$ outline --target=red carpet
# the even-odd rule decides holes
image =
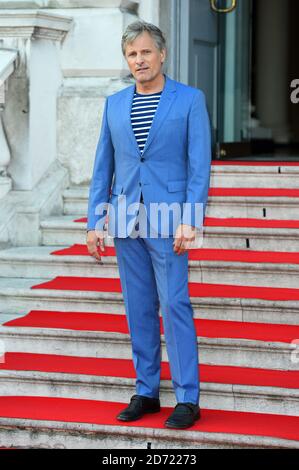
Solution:
[[[299,289],[281,288],[244,286],[220,284],[214,284],[189,282],[189,296],[194,297],[236,298],[250,298],[268,300],[283,300],[281,301],[299,300]],[[32,286],[31,289],[46,289],[69,290],[91,291],[100,292],[121,292],[120,278],[114,278],[77,277],[65,276],[57,276],[52,280]]]
[[[277,220],[265,219],[243,218],[215,218],[205,217],[204,222],[204,226],[225,227],[231,227],[264,228],[299,228],[299,220]],[[81,217],[83,218],[76,219],[72,222],[80,222],[87,223],[87,217]]]
[[[265,219],[243,218],[212,218],[206,217],[204,223],[205,226],[224,227],[236,227],[259,228],[299,228],[299,220],[277,220]],[[83,221],[87,222],[87,218],[85,218]]]
[[[0,363],[0,370],[55,372],[101,376],[132,378],[137,378],[132,360],[126,359],[97,358],[66,356],[45,354],[19,353],[9,352],[5,354],[5,363]],[[199,367],[201,382],[212,383],[232,384],[299,389],[299,371],[285,371],[249,368],[230,366],[218,365],[210,365],[200,364]],[[168,362],[161,362],[161,380],[171,380],[170,368]]]
[[[49,254],[54,255],[59,255],[66,256],[64,255],[73,256],[92,256],[88,253],[87,246],[85,245],[79,244],[75,244],[67,248],[54,251]],[[116,256],[114,245],[113,247],[109,246],[105,246],[105,251],[101,251],[99,247],[98,248],[98,252],[103,256]]]
[[[44,311],[33,310],[24,316],[4,323],[3,326],[22,327],[49,328],[67,329],[83,331],[98,331],[115,332],[128,334],[128,329],[126,315],[122,314],[95,313],[81,312]],[[299,326],[293,325],[263,323],[243,322],[202,319],[193,318],[196,330],[197,336],[213,338],[239,338],[270,342],[279,342],[290,343],[295,338],[299,338]],[[164,335],[164,330],[162,318],[160,316],[160,333]]]
[[[231,261],[238,262],[261,263],[276,263],[299,264],[299,253],[293,252],[280,252],[264,251],[242,250],[220,249],[207,249],[201,248],[199,249],[190,249],[188,252],[188,259],[192,260]],[[85,256],[90,256],[86,245],[75,244],[70,247],[63,249],[51,252],[52,255]],[[105,256],[116,256],[115,247],[105,247],[105,251],[102,253],[99,247],[98,251]]]
[[[299,166],[299,162],[295,161],[290,162],[284,161],[238,161],[234,160],[230,161],[226,160],[227,161],[221,160],[212,160],[211,164],[214,165],[220,166],[224,165],[241,166]]]
[[[99,424],[106,425],[153,428],[165,429],[164,422],[169,415],[173,411],[173,407],[162,407],[160,412],[153,415],[145,415],[140,420],[129,422],[118,421],[115,416],[126,407],[125,403],[66,398],[18,396],[2,396],[0,400],[0,416],[26,419]],[[299,417],[243,412],[215,410],[201,409],[201,418],[191,427],[183,432],[191,431],[266,436],[299,441]],[[176,428],[168,431],[176,433]]]
[[[70,290],[90,291],[111,292],[121,292],[120,278],[92,278],[88,277],[80,278],[82,277],[60,276],[56,276],[53,280],[38,284],[31,287],[33,289],[47,289]]]
[[[209,189],[209,196],[221,196],[228,197],[226,196],[245,197],[299,197],[299,189],[277,188],[216,188],[214,187]]]

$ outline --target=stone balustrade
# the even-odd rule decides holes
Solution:
[[[8,144],[4,127],[2,114],[5,107],[5,98],[8,80],[15,70],[18,55],[16,50],[10,50],[0,49],[0,199],[6,195],[10,191],[12,183],[11,184],[11,179],[7,174],[7,168],[10,162],[11,156],[9,144]]]
[[[12,180],[13,190],[32,190],[45,173],[51,164],[57,158],[56,147],[56,107],[57,93],[62,81],[62,76],[59,60],[60,46],[72,26],[73,21],[71,17],[41,10],[20,10],[0,9],[0,44],[5,50],[14,49],[18,51],[18,67],[9,81],[5,109],[2,113],[2,149],[7,140],[6,151],[1,150],[1,157],[2,167],[4,159]],[[8,147],[12,156],[9,156]]]

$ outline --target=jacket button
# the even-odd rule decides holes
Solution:
[[[142,157],[140,160],[142,162],[146,161],[144,160],[146,159]]]

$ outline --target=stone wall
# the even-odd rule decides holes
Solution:
[[[88,184],[90,180],[97,142],[99,135],[104,101],[106,96],[130,84],[126,78],[129,73],[126,62],[122,55],[120,43],[122,34],[127,25],[139,17],[159,25],[159,0],[74,0],[0,0],[0,12],[23,13],[37,11],[72,18],[74,23],[60,44],[48,41],[47,47],[40,38],[29,45],[23,41],[21,50],[29,46],[33,52],[30,67],[40,67],[39,80],[49,77],[48,86],[57,86],[55,107],[50,101],[45,89],[41,93],[38,81],[28,85],[28,75],[16,75],[11,84],[10,99],[6,112],[6,120],[11,122],[8,127],[14,155],[10,169],[13,174],[14,188],[19,189],[31,189],[56,158],[69,170],[71,184]],[[31,121],[25,117],[29,105],[40,111],[39,118]],[[30,125],[34,134],[35,148],[28,150],[28,134]],[[5,46],[21,47],[17,39],[5,40]],[[12,126],[15,113],[19,113],[21,126]],[[48,143],[47,132],[54,136],[55,129],[55,138]],[[58,64],[53,60],[55,52],[51,48],[56,50]],[[27,85],[31,88],[32,94],[26,94]],[[24,184],[24,177],[29,181]]]

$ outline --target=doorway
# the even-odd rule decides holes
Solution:
[[[185,0],[177,3],[174,13],[179,21],[176,42],[177,71],[176,76],[178,80],[202,89],[205,93],[213,130],[213,159],[262,160],[299,161],[299,104],[293,104],[291,100],[291,81],[299,78],[299,63],[298,59],[299,43],[296,20],[299,16],[299,0],[236,0],[236,7],[228,13],[215,12],[211,7],[212,0]],[[232,0],[216,0],[212,3],[219,8],[229,8],[232,4]]]
[[[299,9],[296,0],[243,0],[238,2],[235,10],[231,13],[219,17],[219,71],[219,106],[217,120],[218,137],[215,158],[227,158],[265,160],[284,160],[288,161],[299,160],[299,109],[290,101],[292,79],[299,77],[298,58],[299,44],[295,21],[298,17]]]

